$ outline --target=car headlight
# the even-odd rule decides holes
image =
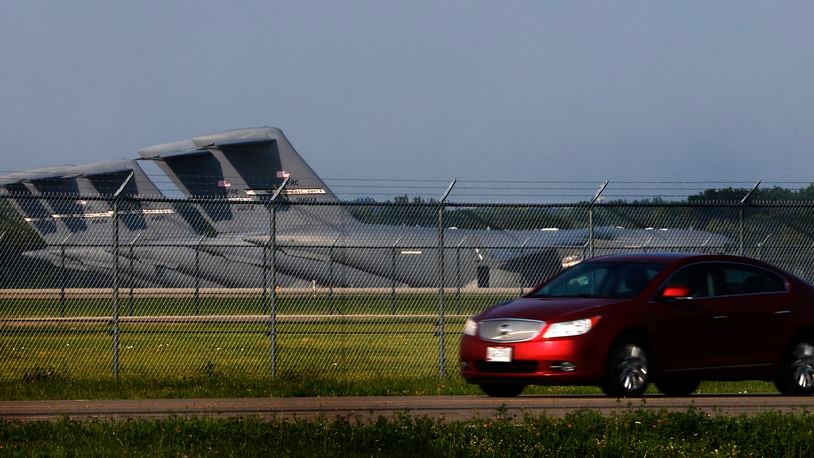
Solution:
[[[470,318],[466,321],[464,326],[463,333],[465,335],[471,336],[475,336],[477,333],[477,322],[476,322]]]
[[[597,316],[595,317],[551,324],[543,336],[545,338],[551,338],[576,336],[585,334],[590,331],[599,319],[601,317]]]

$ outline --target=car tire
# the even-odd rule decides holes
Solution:
[[[809,336],[795,340],[789,347],[782,359],[775,382],[776,386],[781,393],[785,395],[804,396],[814,394],[814,337]]]
[[[681,397],[688,396],[697,390],[700,382],[698,380],[686,378],[678,378],[672,379],[659,380],[655,382],[656,387],[666,396]]]
[[[480,384],[479,387],[485,394],[491,397],[514,397],[520,395],[525,388],[525,384],[511,383],[507,383],[498,383]]]
[[[646,347],[637,340],[624,339],[614,345],[609,355],[606,372],[605,382],[602,388],[607,395],[617,397],[639,397],[646,390],[650,380],[650,359]]]

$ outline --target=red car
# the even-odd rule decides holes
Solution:
[[[591,259],[564,271],[520,298],[491,308],[466,321],[461,343],[460,366],[462,376],[491,396],[517,396],[527,384],[554,385],[598,385],[611,396],[639,396],[652,381],[665,395],[679,396],[692,394],[701,380],[773,380],[782,394],[807,395],[814,393],[814,287],[792,275],[760,261],[735,256],[668,253],[608,256]]]

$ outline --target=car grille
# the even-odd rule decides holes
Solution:
[[[509,362],[494,362],[479,360],[475,362],[476,367],[479,372],[506,373],[532,373],[537,372],[538,366],[538,361],[527,361],[521,360]]]
[[[530,340],[537,336],[545,325],[545,322],[536,320],[516,319],[489,319],[478,322],[479,335],[481,339],[494,342],[518,342]]]

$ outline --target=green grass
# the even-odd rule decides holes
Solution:
[[[400,374],[429,375],[437,373],[438,341],[434,319],[423,319],[413,323],[363,322],[340,320],[334,322],[300,323],[281,323],[277,326],[276,351],[278,373],[292,375],[351,375],[355,377],[375,377]],[[271,338],[266,324],[208,324],[204,325],[134,324],[123,323],[120,327],[119,347],[121,378],[176,376],[195,376],[203,365],[214,366],[223,376],[256,377],[271,375]],[[35,368],[51,368],[67,377],[102,378],[111,374],[113,346],[108,323],[88,324],[21,326],[0,333],[0,380],[18,377]],[[446,340],[447,366],[457,368],[457,350],[462,319],[450,321]]]
[[[403,416],[390,420],[382,418],[371,422],[352,419],[279,422],[265,422],[256,418],[228,419],[180,419],[115,421],[0,423],[0,454],[14,456],[300,456],[593,456],[811,456],[814,452],[814,416],[807,413],[789,414],[766,413],[750,417],[708,416],[696,410],[678,413],[635,411],[607,417],[592,411],[577,411],[560,420],[547,417],[511,418],[498,410],[484,419],[461,422],[448,422]]]
[[[363,381],[397,377],[430,378],[438,372],[438,354],[437,319],[433,317],[387,318],[392,305],[389,297],[340,297],[331,303],[325,298],[284,298],[279,301],[279,315],[335,313],[327,322],[280,321],[276,329],[276,379],[346,379]],[[202,324],[152,324],[123,322],[119,327],[120,381],[192,379],[207,371],[226,379],[270,379],[272,363],[270,327],[264,323]],[[6,322],[0,325],[0,384],[33,378],[29,374],[51,374],[63,380],[109,380],[112,374],[113,356],[112,325],[104,321],[97,322],[33,323]],[[264,313],[260,299],[204,299],[199,306],[203,315],[226,314],[243,315]],[[0,315],[6,319],[29,317],[52,317],[57,315],[54,301],[7,301],[0,305]],[[135,301],[133,309],[137,316],[191,314],[193,301],[176,299]],[[400,295],[397,302],[397,313],[419,315],[437,313],[437,298],[431,295]],[[66,316],[109,316],[109,301],[83,299],[67,301]],[[446,363],[452,372],[457,371],[457,346],[464,317],[458,316],[447,319]],[[467,315],[483,308],[484,297],[467,297],[461,307]],[[384,318],[374,320],[360,320],[346,317],[355,314],[375,314]],[[123,299],[122,314],[129,315],[129,305]]]
[[[445,358],[447,377],[438,378],[439,346],[437,318],[413,316],[408,319],[384,315],[374,320],[353,318],[338,313],[323,321],[282,321],[276,326],[276,373],[272,376],[272,341],[267,323],[182,323],[176,324],[122,323],[119,328],[119,380],[113,378],[113,341],[111,323],[0,323],[0,399],[148,398],[195,397],[479,394],[478,388],[465,382],[458,376],[457,353],[464,316],[448,317],[446,325]],[[762,382],[703,383],[700,393],[775,393],[773,385]],[[249,299],[203,301],[204,313],[253,312]],[[184,310],[189,301],[174,300],[139,302],[137,310],[155,315]],[[322,299],[290,298],[281,302],[281,311],[325,313]],[[364,309],[359,307],[360,298],[344,298],[334,304],[362,314],[389,309],[389,298],[372,298]],[[600,394],[594,387],[530,387],[527,394]],[[399,306],[416,314],[432,314],[433,297],[414,295]],[[22,308],[23,303],[0,303],[4,318],[27,316],[33,310],[44,311],[46,306]],[[70,301],[76,315],[103,313],[98,301]],[[481,298],[472,298],[465,310],[476,309]]]

